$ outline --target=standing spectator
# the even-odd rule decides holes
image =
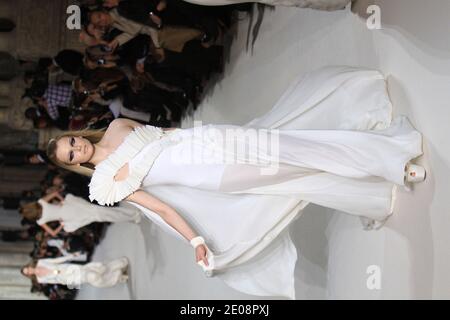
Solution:
[[[52,120],[57,121],[61,116],[60,111],[58,107],[65,108],[69,106],[71,100],[72,94],[72,90],[71,85],[61,84],[59,85],[49,85],[42,98],[38,100],[40,105],[43,106]]]

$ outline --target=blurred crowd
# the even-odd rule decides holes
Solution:
[[[39,188],[24,191],[20,197],[3,197],[3,205],[4,209],[15,209],[21,216],[22,230],[6,230],[0,231],[2,241],[7,242],[29,241],[33,242],[33,248],[29,255],[31,261],[48,258],[56,258],[73,254],[79,255],[79,260],[73,262],[83,264],[89,262],[96,246],[100,241],[109,223],[92,223],[73,232],[65,232],[61,226],[61,222],[56,221],[48,223],[50,228],[55,231],[48,232],[39,225],[35,219],[30,219],[26,209],[30,204],[34,204],[40,199],[52,193],[57,192],[64,198],[69,193],[89,201],[88,178],[74,173],[59,169],[50,163],[43,152],[21,153],[3,155],[3,165],[15,165],[19,162],[26,164],[33,164],[46,168],[47,172],[44,179],[40,183]],[[58,284],[40,284],[33,280],[32,285],[32,292],[44,294],[50,299],[72,299],[76,297],[77,290],[69,290],[66,286]]]
[[[26,109],[24,116],[32,122],[35,129],[57,128],[66,131],[89,129],[104,130],[115,118],[127,118],[146,124],[162,127],[177,127],[185,115],[195,110],[204,96],[205,89],[224,69],[224,37],[231,27],[234,13],[238,11],[249,11],[251,7],[247,4],[224,6],[199,6],[180,0],[80,0],[82,29],[78,37],[84,48],[81,52],[69,49],[62,50],[52,57],[43,57],[36,61],[20,61],[25,71],[24,80],[27,87],[22,97],[32,102],[32,106]],[[23,230],[5,230],[1,232],[3,241],[33,241],[34,247],[30,254],[31,262],[28,266],[35,267],[38,260],[68,256],[75,257],[71,263],[85,264],[89,262],[95,248],[102,236],[108,223],[94,222],[84,226],[73,232],[64,231],[63,221],[54,221],[44,224],[38,224],[44,208],[37,201],[44,198],[49,204],[62,204],[67,194],[89,201],[88,178],[59,169],[50,163],[43,151],[28,153],[0,150],[0,165],[7,166],[36,165],[45,166],[47,173],[37,189],[23,191],[21,197],[3,197],[3,206],[7,209],[17,209],[22,216]],[[74,299],[77,291],[60,284],[44,284],[36,282],[36,277],[23,274],[33,280],[32,291],[44,294],[50,299]],[[124,211],[109,219],[123,219]],[[125,218],[134,219],[130,210]]]
[[[225,6],[199,6],[180,0],[80,0],[82,28],[79,38],[85,48],[83,52],[62,49],[55,57],[43,57],[33,65],[29,65],[25,77],[27,87],[24,97],[32,100],[34,105],[25,111],[25,117],[31,120],[37,129],[56,127],[62,130],[99,129],[106,128],[111,121],[119,117],[129,118],[143,123],[161,127],[173,127],[179,124],[184,115],[196,109],[202,98],[205,88],[214,76],[223,72],[224,60],[224,35],[231,28],[233,12],[251,10],[249,4]]]

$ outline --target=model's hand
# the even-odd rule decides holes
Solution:
[[[207,257],[207,250],[205,245],[200,245],[195,249],[196,253],[196,259],[197,263],[201,261],[203,261],[206,267],[207,266],[209,265]]]
[[[56,196],[56,194],[58,191],[58,187],[56,186],[52,186],[48,188],[45,192],[45,194],[51,196],[51,197]]]

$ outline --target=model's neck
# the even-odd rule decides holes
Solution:
[[[108,155],[107,150],[100,145],[98,144],[93,144],[94,151],[92,156],[89,162],[95,166],[97,165],[107,158]]]

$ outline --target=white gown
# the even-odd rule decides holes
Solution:
[[[292,6],[304,8],[309,8],[319,10],[325,10],[329,11],[338,10],[344,9],[348,3],[353,0],[261,0],[257,1],[239,0],[183,0],[191,3],[200,5],[211,6],[229,5],[250,2],[256,2],[269,5],[276,6]]]
[[[90,186],[91,198],[105,204],[110,204],[121,200],[140,187],[175,208],[206,241],[212,253],[207,274],[218,276],[236,290],[256,295],[295,297],[294,286],[294,271],[297,254],[286,227],[299,216],[299,212],[310,202],[358,215],[381,220],[392,214],[396,185],[403,185],[404,166],[410,160],[422,154],[422,137],[403,116],[391,122],[392,106],[387,93],[385,80],[379,72],[347,67],[331,67],[313,72],[297,79],[270,112],[248,124],[244,128],[266,128],[279,133],[279,169],[274,175],[260,175],[263,165],[211,163],[229,151],[221,148],[217,133],[236,126],[210,125],[202,128],[211,134],[205,139],[198,139],[193,128],[162,134],[155,127],[137,128],[110,157],[97,166]],[[166,230],[182,238],[179,234],[156,214],[140,206],[147,216]],[[131,174],[126,181],[115,182],[114,177],[118,169],[128,162]],[[200,149],[202,157],[192,164],[180,160],[186,153],[190,156]],[[259,160],[270,158],[263,152],[258,154]]]
[[[141,218],[141,213],[136,208],[125,203],[113,208],[107,208],[93,204],[80,197],[77,197],[71,194],[67,194],[62,204],[51,204],[41,199],[38,201],[42,208],[42,217],[36,222],[40,225],[54,221],[64,221],[64,230],[69,233],[74,232],[79,229],[94,222],[132,222],[139,223]]]
[[[85,265],[73,264],[69,262],[77,259],[74,255],[67,256],[56,258],[40,259],[37,264],[37,266],[51,270],[52,272],[44,276],[38,276],[37,279],[39,283],[53,284],[60,284],[68,286],[69,289],[79,289],[82,284],[88,284],[99,288],[112,287],[120,283],[126,282],[128,278],[124,273],[128,266],[128,259],[123,257],[107,262],[91,262]]]

